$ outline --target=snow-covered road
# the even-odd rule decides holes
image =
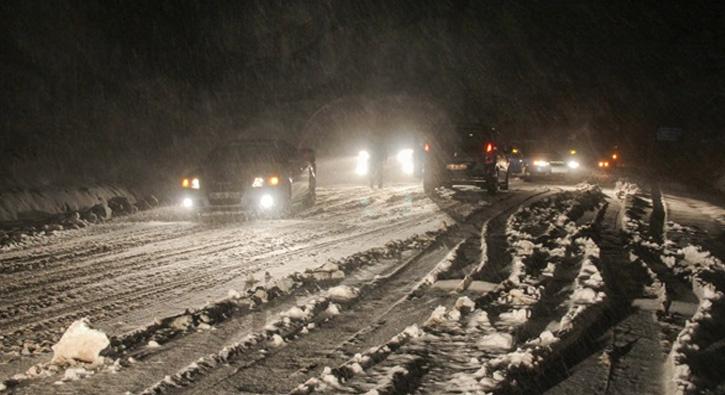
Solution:
[[[135,218],[124,218],[50,239],[42,244],[0,254],[0,329],[4,356],[13,351],[22,352],[24,342],[48,350],[73,319],[87,316],[102,329],[115,333],[125,331],[145,322],[219,299],[232,290],[242,291],[252,279],[264,282],[265,272],[275,278],[311,267],[395,240],[439,229],[454,222],[425,196],[417,185],[399,185],[379,191],[361,187],[332,187],[320,189],[318,205],[290,219],[214,225],[186,222],[139,221]]]
[[[725,328],[721,263],[723,210],[719,206],[689,197],[645,193],[633,183],[602,192],[596,185],[514,184],[511,191],[491,196],[474,189],[440,190],[432,200],[415,184],[398,184],[379,191],[352,185],[329,185],[319,189],[317,205],[288,219],[212,225],[180,220],[178,212],[165,208],[79,230],[64,232],[0,254],[0,319],[3,385],[22,393],[298,393],[325,392],[432,393],[535,392],[652,393],[719,389],[718,376],[708,369],[707,358],[723,354],[711,328]],[[110,337],[110,344],[95,363],[50,364],[51,348],[71,323],[84,317]]]

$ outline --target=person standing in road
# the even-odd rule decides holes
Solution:
[[[369,158],[370,168],[369,176],[370,184],[370,188],[374,188],[376,184],[378,188],[383,188],[383,181],[384,165],[387,158],[387,149],[384,138],[380,134],[376,134],[371,141],[370,152],[370,160]]]

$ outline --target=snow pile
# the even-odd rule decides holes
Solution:
[[[700,301],[696,312],[691,319],[687,321],[684,328],[678,335],[667,358],[667,368],[671,380],[667,383],[670,392],[684,394],[701,392],[697,384],[698,377],[694,373],[690,364],[698,355],[706,350],[713,340],[718,338],[721,333],[712,333],[713,322],[714,316],[722,320],[725,309],[724,293],[716,289],[714,284],[702,283],[698,285],[701,290],[698,294]]]
[[[493,326],[485,330],[481,344],[488,345],[487,352],[495,355],[486,361],[473,376],[479,383],[478,391],[492,392],[503,391],[506,385],[513,385],[517,376],[534,370],[573,327],[573,320],[593,305],[600,305],[605,299],[604,282],[601,274],[594,263],[600,253],[599,247],[592,240],[580,236],[591,224],[577,225],[575,221],[584,211],[601,207],[602,197],[599,189],[586,184],[579,186],[576,192],[560,194],[554,197],[540,201],[520,210],[510,218],[507,224],[507,234],[512,253],[512,272],[509,278],[509,288],[502,291],[494,303],[508,308],[501,312]],[[564,265],[575,265],[579,268],[568,298],[564,303],[566,313],[562,316],[557,331],[545,330],[535,337],[528,339],[518,339],[521,343],[506,344],[502,339],[515,339],[519,328],[528,326],[545,294],[551,294],[547,289],[554,283],[549,279],[572,269],[559,269]],[[567,292],[566,287],[557,292]]]
[[[345,285],[341,285],[332,288],[327,291],[327,296],[334,302],[340,303],[341,302],[348,302],[358,297],[359,292],[356,288],[349,286]]]
[[[633,195],[637,195],[641,194],[641,190],[637,184],[627,181],[618,180],[615,184],[614,193],[619,199],[623,200],[626,196]]]
[[[301,332],[311,327],[313,317],[323,317],[331,304],[327,298],[314,298],[299,306],[295,306],[284,313],[276,320],[268,324],[262,331],[248,335],[236,342],[223,348],[220,352],[211,354],[192,363],[175,374],[167,377],[145,390],[143,394],[154,394],[162,392],[166,389],[183,386],[193,381],[207,369],[227,363],[243,353],[255,348],[262,348],[266,345],[272,347],[282,347],[285,343],[285,337]]]
[[[684,394],[701,392],[703,388],[699,382],[698,371],[693,364],[720,335],[725,328],[722,323],[725,319],[725,300],[723,290],[718,288],[718,284],[723,284],[725,279],[725,269],[721,261],[698,246],[691,245],[676,251],[677,257],[671,255],[667,256],[673,259],[676,272],[691,278],[694,293],[699,299],[698,307],[694,315],[686,322],[684,327],[678,335],[667,358],[667,365],[671,378],[668,384],[668,388],[671,392]],[[665,254],[672,252],[665,248]]]
[[[54,354],[51,363],[61,365],[71,363],[75,361],[90,364],[102,363],[104,358],[100,356],[101,351],[108,347],[110,342],[105,333],[90,327],[88,320],[84,318],[73,322],[66,331],[58,342],[52,347]]]
[[[579,270],[574,283],[574,290],[568,301],[569,309],[560,322],[560,331],[564,331],[572,329],[574,320],[589,306],[603,302],[605,298],[604,287],[604,282],[600,272],[592,260],[598,258],[600,251],[597,245],[590,238],[579,238],[575,241],[583,253]]]
[[[458,257],[459,252],[464,241],[460,241],[446,256],[443,260],[439,262],[433,270],[423,279],[421,283],[429,285],[435,283],[441,275],[447,272],[453,267],[454,263]]]
[[[696,312],[685,324],[673,344],[666,362],[667,392],[672,393],[688,394],[706,392],[712,390],[712,383],[707,383],[703,376],[708,369],[702,367],[702,359],[707,360],[706,351],[725,329],[725,301],[723,297],[723,290],[717,286],[725,283],[725,267],[720,260],[701,247],[690,242],[693,237],[694,230],[671,221],[667,222],[660,242],[652,237],[649,223],[646,216],[655,210],[652,199],[642,194],[641,190],[635,186],[620,187],[621,192],[618,196],[623,200],[625,205],[623,225],[632,238],[628,246],[630,253],[630,261],[644,267],[651,280],[648,292],[662,301],[664,312],[670,301],[664,283],[649,267],[646,261],[639,257],[644,256],[653,261],[658,260],[680,278],[689,281],[692,285],[693,292],[699,300]],[[674,235],[678,241],[672,241],[669,235]]]
[[[335,393],[348,392],[356,392],[346,387],[346,382],[352,379],[355,375],[362,374],[381,360],[385,360],[389,355],[413,340],[426,336],[426,332],[421,330],[416,324],[408,327],[400,333],[394,336],[387,342],[380,346],[371,348],[364,353],[359,353],[341,366],[335,369],[325,368],[319,378],[312,378],[300,385],[290,393],[295,394],[308,394],[314,392],[331,392]],[[394,367],[390,372],[393,374],[404,372]],[[387,380],[381,380],[384,388],[391,382]],[[375,389],[370,393],[378,393]],[[390,393],[386,391],[382,393]]]

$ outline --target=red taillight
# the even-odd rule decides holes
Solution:
[[[430,145],[427,143],[425,143],[424,146],[424,150],[425,152],[429,152],[430,150]]]
[[[485,155],[485,163],[493,163],[495,160],[495,154],[494,152],[496,148],[494,144],[490,142],[488,142],[483,147]]]

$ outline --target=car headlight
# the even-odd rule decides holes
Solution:
[[[361,176],[367,175],[369,170],[369,160],[370,156],[368,152],[363,150],[358,153],[356,162],[355,173]]]
[[[578,161],[575,160],[571,160],[567,162],[567,164],[568,168],[572,169],[576,169],[580,167],[580,165]]]
[[[414,151],[411,149],[404,149],[399,151],[396,157],[398,162],[400,163],[401,169],[404,174],[412,174],[414,171],[414,158],[413,160]]]
[[[271,194],[265,194],[261,196],[259,203],[260,208],[265,209],[269,209],[273,207],[275,203],[274,198]]]
[[[186,208],[188,209],[193,208],[194,204],[192,199],[187,197],[188,198],[183,198],[181,202],[182,207]]]
[[[536,166],[539,167],[544,167],[549,166],[550,163],[548,161],[542,160],[536,160],[532,163]]]

